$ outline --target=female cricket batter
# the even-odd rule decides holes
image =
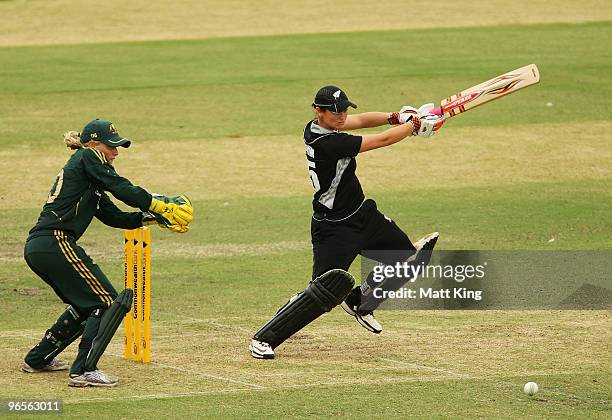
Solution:
[[[339,304],[364,327],[375,334],[383,330],[372,311],[383,301],[372,297],[372,283],[365,280],[361,286],[353,288],[354,280],[347,271],[358,254],[386,264],[405,261],[419,249],[432,249],[438,236],[436,232],[413,244],[408,237],[394,222],[379,211],[374,201],[365,197],[355,171],[357,154],[394,144],[409,136],[430,137],[442,124],[444,119],[430,113],[434,104],[424,105],[418,109],[408,106],[395,113],[369,112],[348,116],[348,107],[358,108],[339,87],[326,85],[317,92],[313,104],[317,118],[305,124],[304,138],[309,174],[314,188],[313,211],[311,230],[313,249],[313,279],[305,291],[295,296],[267,323],[257,332],[251,342],[250,348],[253,358],[274,359],[274,349],[290,336],[325,312]],[[387,124],[395,126],[381,133],[361,136],[348,134],[342,131],[381,126]],[[397,289],[403,285],[392,281],[387,287]]]
[[[115,386],[119,379],[98,369],[97,363],[124,316],[131,309],[132,289],[126,289],[119,295],[102,271],[76,242],[82,236],[94,217],[114,228],[134,229],[147,224],[157,224],[179,233],[186,232],[193,217],[193,207],[185,196],[173,199],[151,194],[117,174],[112,164],[118,154],[118,146],[129,148],[131,141],[121,137],[111,122],[97,119],[88,123],[81,132],[69,132],[64,135],[67,146],[75,151],[56,178],[36,224],[30,231],[25,245],[24,256],[29,267],[50,286],[69,307],[47,331],[42,339],[26,356],[22,371],[32,373],[69,369],[67,363],[55,357],[82,334],[77,356],[70,369],[68,385],[77,387],[96,386]],[[135,212],[124,212],[114,205],[107,192],[128,205],[142,210]]]

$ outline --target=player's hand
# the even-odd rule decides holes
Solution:
[[[185,233],[189,231],[189,226],[173,225],[164,226],[160,225],[161,227],[165,227],[166,228],[170,231],[176,233]]]
[[[189,199],[183,195],[175,197],[167,197],[154,194],[152,197],[151,203],[148,209],[152,212],[162,216],[169,221],[170,225],[187,226],[193,219],[193,208]]]
[[[419,123],[414,124],[415,128],[412,135],[423,137],[430,137],[441,127],[445,120],[444,117],[439,116],[435,114],[429,113],[419,118]]]
[[[421,118],[431,113],[435,106],[433,103],[426,103],[428,104],[421,105],[418,109],[412,106],[403,106],[400,110],[398,116],[398,124],[404,124],[412,121],[413,116],[417,116]]]
[[[422,105],[418,108],[417,113],[419,117],[423,117],[431,113],[431,112],[435,107],[436,106],[432,103],[428,103]]]
[[[186,233],[189,229],[189,227],[171,223],[170,220],[166,219],[164,216],[150,212],[144,212],[142,222],[143,226],[156,225],[162,228],[165,228],[173,232],[178,233]]]
[[[415,108],[411,106],[403,106],[400,110],[398,116],[398,123],[400,124],[404,124],[408,122],[412,121],[413,118],[418,115],[418,110]]]

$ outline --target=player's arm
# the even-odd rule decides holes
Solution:
[[[105,193],[102,193],[98,204],[98,208],[95,215],[100,221],[106,225],[117,228],[130,229],[134,229],[143,226],[143,212],[124,212],[115,205]]]
[[[365,113],[356,114],[352,115],[348,115],[343,129],[347,131],[364,128],[378,127],[384,125],[389,124],[389,120],[390,114],[382,112],[367,112]]]
[[[444,123],[444,118],[434,114],[427,114],[420,117],[416,112],[410,113],[401,115],[400,125],[388,129],[381,133],[362,136],[362,141],[359,151],[360,153],[394,144],[404,139],[409,136],[414,136],[429,137]]]
[[[109,192],[119,200],[132,207],[138,208],[143,211],[147,211],[151,203],[152,197],[147,191],[140,187],[134,185],[128,180],[117,174],[113,167],[108,164],[102,154],[93,148],[88,148],[84,150],[84,167],[88,176],[103,189]]]
[[[390,128],[381,133],[366,135],[362,136],[362,142],[359,151],[360,153],[394,144],[413,134],[414,125],[411,122]]]
[[[369,112],[351,115],[348,115],[342,131],[347,131],[364,128],[378,127],[389,124],[390,125],[399,125],[404,123],[409,119],[409,115],[415,113],[420,117],[430,114],[435,105],[429,103],[423,105],[417,109],[411,106],[405,106],[401,108],[399,112],[383,113],[385,112]]]
[[[178,197],[170,198],[162,196],[155,196],[155,197],[142,188],[134,185],[128,180],[118,175],[112,166],[108,164],[102,153],[92,148],[87,148],[84,153],[84,158],[85,170],[89,177],[101,186],[105,191],[109,191],[115,197],[126,204],[140,209],[144,212],[150,211],[156,214],[162,215],[167,221],[169,225],[176,225],[187,226],[193,219],[193,208],[189,199],[183,195]]]
[[[160,215],[149,212],[125,212],[118,208],[110,199],[107,194],[102,193],[99,202],[97,211],[95,215],[101,222],[111,227],[127,229],[134,229],[143,226],[157,225],[163,228],[166,228],[175,233],[184,233],[189,230],[188,226],[183,226],[175,224],[171,224],[169,220]]]

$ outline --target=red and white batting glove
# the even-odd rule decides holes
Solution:
[[[418,110],[418,114],[421,119],[427,116],[429,120],[434,122],[433,132],[438,130],[444,123],[446,119],[442,116],[438,116],[437,114],[432,113],[435,107],[434,103],[429,103],[421,106]]]
[[[397,125],[406,123],[412,120],[411,115],[416,115],[420,118],[429,114],[435,107],[433,103],[428,103],[419,107],[418,109],[412,106],[403,106],[399,112],[394,112],[390,114],[388,118],[389,124],[393,125]]]
[[[397,125],[404,124],[412,120],[413,116],[418,115],[418,110],[411,106],[403,106],[399,112],[394,112],[389,114],[388,121],[390,125]]]
[[[414,125],[413,135],[423,137],[430,137],[441,127],[445,120],[444,117],[439,116],[435,114],[429,113],[414,121],[413,125]]]
[[[431,112],[435,107],[436,106],[432,103],[428,103],[422,105],[418,108],[417,113],[419,117],[423,117],[431,113]]]
[[[444,122],[444,118],[430,112],[436,107],[433,103],[427,103],[417,108],[410,106],[403,106],[399,112],[390,113],[388,120],[391,125],[395,125],[404,124],[410,121],[413,125],[413,136],[429,137],[442,126]]]

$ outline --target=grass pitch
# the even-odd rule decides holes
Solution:
[[[610,94],[611,55],[603,40],[612,37],[611,23],[590,23],[329,34],[198,40],[1,48],[0,145],[3,181],[0,191],[0,221],[4,227],[4,246],[0,253],[0,349],[0,398],[62,398],[66,417],[157,417],[162,410],[176,417],[471,417],[609,417],[612,386],[610,362],[611,319],[608,311],[379,312],[385,331],[380,337],[371,335],[338,309],[321,318],[279,348],[277,361],[252,360],[246,348],[250,336],[291,294],[304,288],[311,271],[309,240],[310,191],[299,134],[311,114],[309,104],[317,87],[330,81],[342,85],[362,110],[394,110],[405,104],[434,100],[531,61],[541,66],[541,84],[454,119],[430,141],[415,139],[358,157],[358,171],[367,194],[413,238],[439,229],[444,249],[610,249],[611,211],[612,125],[606,99]],[[21,261],[22,245],[56,173],[70,154],[61,145],[61,132],[80,127],[93,116],[107,117],[136,142],[115,161],[118,171],[153,192],[190,194],[196,206],[196,220],[189,234],[180,236],[159,230],[153,232],[153,362],[149,367],[123,361],[120,331],[100,366],[122,378],[121,387],[105,390],[67,388],[65,373],[26,376],[18,371],[23,355],[63,309],[55,296]],[[94,223],[81,242],[118,287],[121,283],[121,232]],[[522,393],[522,385],[529,380],[539,382],[542,391],[531,399]],[[422,54],[397,46],[429,44]],[[313,70],[313,63],[326,63],[322,70]]]

